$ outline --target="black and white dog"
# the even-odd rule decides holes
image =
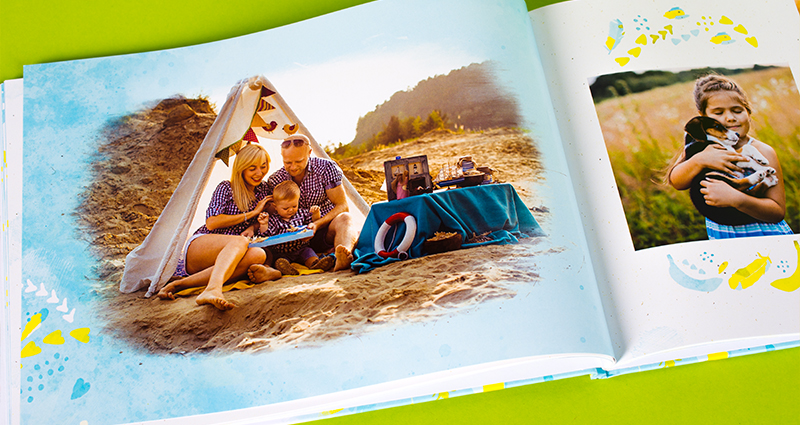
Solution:
[[[711,169],[705,169],[694,178],[690,187],[690,197],[694,205],[701,214],[719,224],[736,225],[754,222],[753,218],[731,207],[715,207],[707,205],[703,194],[699,191],[702,187],[700,183],[707,178],[721,180],[740,191],[746,191],[763,182],[770,188],[778,183],[774,168],[770,167],[768,160],[753,146],[747,143],[738,153],[748,158],[736,164],[746,172],[727,175]],[[704,116],[697,116],[688,121],[684,128],[686,133],[685,138],[685,159],[688,159],[703,150],[712,143],[716,143],[735,153],[734,147],[739,139],[739,135],[712,118]]]

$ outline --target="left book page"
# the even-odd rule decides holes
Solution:
[[[297,421],[367,410],[387,401],[420,396],[415,402],[445,397],[452,391],[581,371],[611,365],[613,352],[524,3],[380,1],[275,30],[201,46],[142,54],[25,67],[22,251],[17,320],[21,349],[19,408],[21,423],[123,423],[162,420],[197,424],[246,420]],[[303,134],[327,148],[361,198],[375,206],[410,205],[413,199],[385,202],[383,161],[425,154],[432,173],[467,156],[503,185],[486,185],[509,195],[484,199],[506,207],[509,220],[477,211],[454,211],[478,219],[523,223],[518,217],[535,217],[536,237],[510,228],[503,242],[385,264],[365,273],[339,271],[292,277],[223,293],[237,307],[227,311],[197,305],[193,294],[163,300],[147,282],[120,290],[130,251],[151,240],[156,228],[175,218],[159,214],[180,196],[199,196],[196,215],[178,220],[190,233],[202,225],[216,182],[229,179],[237,141],[258,141],[270,151],[269,175],[290,164],[283,160],[279,142],[290,134]],[[206,133],[232,128],[244,122],[240,136],[210,153],[204,151]],[[209,182],[207,189],[190,178],[199,159],[208,160]],[[265,75],[248,110],[237,101],[254,93],[248,77]],[[483,186],[442,192],[441,197],[484,190]],[[397,146],[403,132],[424,132]],[[436,110],[412,110],[413,102],[431,104]],[[355,204],[349,208],[355,221],[366,221]],[[374,235],[360,235],[371,246]],[[214,126],[226,115],[224,129]],[[384,113],[386,124],[374,119]]]
[[[17,337],[18,310],[11,306],[18,306],[19,295],[19,286],[12,283],[20,281],[21,207],[22,151],[21,153],[23,109],[23,83],[21,79],[4,81],[0,86],[0,137],[3,149],[2,164],[0,172],[0,218],[2,229],[0,236],[0,268],[2,279],[2,295],[0,299],[0,384],[0,404],[3,408],[0,423],[13,423],[12,418],[19,418],[19,359],[20,343]]]

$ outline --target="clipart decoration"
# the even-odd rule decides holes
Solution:
[[[770,269],[773,264],[773,260],[769,256],[756,252],[753,260],[746,264],[742,264],[726,279],[725,272],[732,263],[728,261],[717,262],[714,253],[702,252],[699,262],[695,263],[685,259],[677,263],[670,253],[666,256],[669,263],[669,274],[673,281],[688,289],[704,292],[710,292],[716,290],[723,282],[727,281],[729,288],[735,290],[745,290],[768,279]],[[786,292],[792,292],[800,288],[800,243],[793,241],[797,256],[794,260],[794,270],[789,276],[773,280],[769,284],[774,288]],[[783,274],[788,273],[791,265],[789,260],[781,260],[776,267]]]
[[[755,48],[759,47],[757,37],[750,35],[744,24],[736,23],[724,14],[718,18],[710,16],[701,16],[692,22],[689,15],[681,7],[674,7],[666,11],[658,20],[658,23],[652,22],[646,17],[639,15],[633,19],[630,25],[617,18],[608,23],[608,35],[604,46],[610,55],[617,48],[625,51],[613,57],[615,62],[624,67],[632,60],[638,58],[650,46],[660,43],[668,42],[675,46],[697,39],[702,42],[709,42],[716,45],[722,46],[739,41],[744,42]],[[625,27],[634,28],[635,34],[630,35],[631,44],[626,47],[621,47],[626,36]]]
[[[36,285],[28,279],[24,291],[27,296],[33,296],[33,302],[38,301],[46,306],[33,313],[27,313],[28,318],[21,333],[22,348],[20,352],[23,383],[20,387],[22,399],[32,404],[38,395],[45,390],[49,379],[54,379],[59,375],[65,373],[69,357],[61,353],[77,349],[83,344],[87,344],[91,342],[90,327],[79,327],[66,331],[76,319],[76,308],[69,309],[67,297],[60,299],[55,290],[48,291],[43,283]],[[91,385],[82,378],[78,378],[72,387],[63,389],[71,391],[70,399],[74,400],[83,396],[90,390]],[[35,338],[44,332],[48,332],[40,339]],[[57,351],[50,347],[58,347]],[[52,311],[52,305],[57,305]]]

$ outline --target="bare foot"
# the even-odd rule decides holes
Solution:
[[[175,298],[174,292],[175,286],[172,282],[170,282],[161,289],[157,294],[158,297],[163,300],[174,300]]]
[[[337,271],[342,270],[349,269],[352,262],[353,262],[354,258],[350,250],[342,245],[338,245],[335,250],[335,265],[332,271]]]
[[[299,275],[299,273],[291,264],[286,258],[280,258],[275,261],[275,267],[284,275]]]
[[[270,267],[265,266],[261,264],[252,264],[249,268],[247,273],[250,281],[257,284],[278,279],[282,276],[281,272]]]
[[[328,271],[333,267],[335,262],[335,258],[329,256],[325,256],[320,258],[309,267],[311,269],[320,269],[324,271]]]
[[[215,293],[218,291],[208,292],[210,291],[204,291],[196,298],[196,303],[199,305],[210,304],[217,308],[221,310],[229,310],[235,307],[235,304],[228,301],[222,296],[221,291],[219,293]]]

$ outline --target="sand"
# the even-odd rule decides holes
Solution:
[[[411,322],[431,320],[446,314],[469,314],[470,310],[489,300],[515,297],[521,286],[535,285],[539,279],[537,263],[561,251],[543,247],[542,238],[523,238],[519,244],[476,247],[397,262],[360,275],[349,270],[298,276],[285,276],[278,280],[224,293],[237,307],[228,311],[195,304],[195,295],[169,300],[144,297],[144,291],[123,295],[118,289],[125,256],[143,240],[178,181],[175,162],[188,162],[192,148],[177,142],[199,143],[213,120],[213,111],[198,100],[173,99],[109,126],[107,133],[108,145],[100,150],[94,183],[88,187],[80,214],[83,230],[92,236],[93,250],[98,259],[96,278],[98,315],[105,323],[105,332],[127,341],[132,349],[155,353],[210,353],[247,352],[319,345],[327,341]],[[547,231],[547,206],[539,203],[535,190],[541,167],[534,141],[523,132],[506,128],[475,133],[455,134],[444,131],[433,132],[406,144],[340,161],[343,170],[369,204],[386,198],[380,187],[383,182],[383,160],[426,153],[432,172],[464,155],[472,155],[477,165],[493,167],[495,180],[511,183]],[[172,151],[165,161],[164,144]]]

